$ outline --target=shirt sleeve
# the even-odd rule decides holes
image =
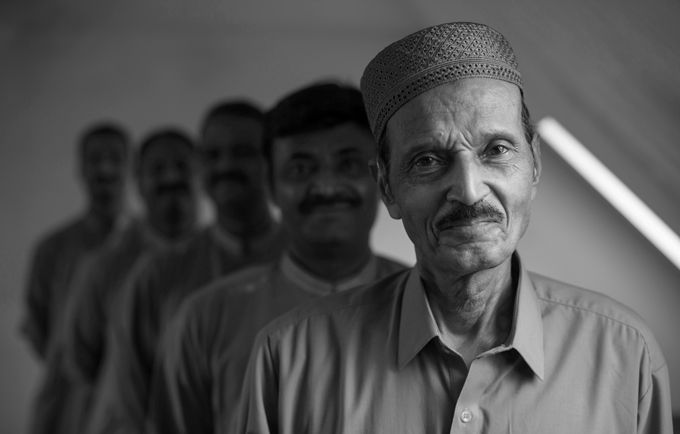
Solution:
[[[206,350],[201,344],[200,325],[196,318],[191,316],[191,304],[185,304],[163,335],[161,348],[153,376],[149,405],[148,429],[151,433],[162,434],[213,434],[214,428],[211,396],[211,375]]]
[[[69,374],[77,380],[93,384],[98,376],[103,356],[106,337],[106,314],[102,305],[104,298],[102,284],[103,270],[100,262],[94,261],[76,281],[73,288],[74,293],[67,307],[69,314],[65,316],[64,335],[64,362]]]
[[[25,291],[25,312],[20,331],[25,337],[36,354],[42,361],[46,358],[49,327],[49,308],[51,300],[50,294],[51,258],[49,246],[44,242],[38,245],[32,259],[27,278],[27,285]]]
[[[640,399],[638,407],[638,434],[673,434],[672,417],[672,411],[670,395],[670,385],[667,365],[664,363],[663,365],[652,372],[648,387]]]
[[[97,434],[112,432],[140,433],[144,432],[144,427],[155,348],[156,343],[148,330],[146,314],[150,308],[146,294],[149,290],[150,278],[148,267],[139,266],[123,289],[123,298],[120,311],[112,317],[107,339],[110,343],[103,373],[99,385],[99,395],[92,418],[91,432]]]
[[[278,432],[279,417],[278,412],[279,405],[278,400],[278,376],[275,359],[270,338],[265,332],[261,332],[251,353],[243,385],[241,405],[234,422],[235,426],[233,432],[240,434],[269,434]]]

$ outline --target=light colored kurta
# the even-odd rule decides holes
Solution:
[[[290,312],[263,329],[255,344],[244,386],[247,401],[239,415],[240,423],[233,433],[329,434],[430,433],[672,434],[668,373],[664,359],[653,335],[638,316],[610,298],[524,271],[516,257],[517,284],[513,325],[507,342],[478,356],[468,368],[454,349],[446,346],[442,341],[417,270],[401,273],[374,285],[320,299],[312,305]]]
[[[183,241],[171,242],[160,237],[142,220],[134,220],[118,237],[89,259],[84,271],[74,284],[73,292],[68,308],[68,314],[65,320],[63,343],[67,367],[72,375],[83,382],[91,384],[96,381],[106,349],[106,332],[110,318],[118,313],[122,289],[131,272],[143,257],[169,249],[180,249]]]
[[[112,327],[109,333],[110,351],[103,365],[97,399],[93,406],[88,429],[88,433],[99,434],[112,432],[143,433],[153,367],[161,335],[183,300],[209,282],[247,265],[270,261],[278,257],[283,248],[284,238],[277,224],[268,232],[248,241],[247,249],[235,238],[212,226],[203,230],[182,249],[177,252],[163,252],[138,265],[130,284],[126,290],[120,311],[122,316],[113,319]]]
[[[70,434],[79,426],[81,416],[79,411],[81,398],[78,388],[73,385],[65,368],[60,336],[66,316],[67,306],[72,294],[73,283],[80,274],[84,273],[88,258],[108,241],[116,237],[124,222],[122,218],[112,230],[105,230],[86,216],[74,220],[52,232],[40,241],[35,249],[28,275],[28,283],[25,291],[26,309],[21,326],[21,331],[45,366],[42,382],[39,388],[30,422],[29,432],[33,434],[57,434],[61,433]]]
[[[90,404],[96,397],[96,383],[99,376],[102,361],[106,353],[106,337],[110,318],[118,314],[122,290],[126,279],[130,277],[131,271],[142,257],[166,249],[179,248],[184,244],[181,240],[170,242],[158,236],[145,222],[135,219],[115,238],[87,260],[82,272],[74,280],[72,292],[68,305],[62,336],[63,359],[65,367],[75,387],[80,389],[80,403],[73,410],[81,415],[84,425],[89,413]]]
[[[166,335],[164,350],[158,360],[160,368],[156,370],[150,403],[149,431],[160,434],[197,434],[230,433],[228,428],[239,402],[241,385],[251,348],[257,332],[271,320],[296,306],[318,297],[372,282],[404,269],[403,265],[382,257],[374,256],[355,274],[337,282],[332,282],[313,276],[295,263],[287,254],[281,260],[270,264],[252,267],[221,279],[194,295],[185,304]]]

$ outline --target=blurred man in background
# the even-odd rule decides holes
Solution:
[[[371,178],[368,164],[373,155],[374,144],[358,88],[331,83],[323,83],[305,87],[285,97],[267,114],[267,153],[273,198],[281,210],[282,224],[288,236],[289,244],[281,259],[265,265],[254,266],[220,279],[191,297],[166,335],[164,350],[158,360],[150,406],[151,431],[158,433],[182,433],[209,434],[229,431],[228,427],[239,403],[241,383],[252,344],[256,334],[267,322],[305,301],[371,282],[403,269],[403,265],[373,254],[369,246],[369,235],[374,222],[378,203],[376,186]]]
[[[149,134],[142,142],[136,154],[134,172],[137,188],[145,211],[142,217],[134,219],[123,231],[120,236],[108,243],[99,253],[92,257],[81,276],[75,282],[65,321],[63,341],[65,363],[74,381],[82,390],[82,405],[76,410],[85,420],[89,412],[90,401],[96,400],[96,386],[100,376],[102,361],[107,353],[107,330],[112,318],[122,315],[119,307],[125,284],[132,271],[146,256],[168,249],[179,249],[196,230],[196,194],[197,166],[195,145],[187,134],[175,129],[160,129]]]
[[[64,311],[70,297],[73,279],[79,273],[84,260],[117,232],[123,224],[124,216],[125,186],[128,167],[129,141],[127,132],[119,126],[111,124],[96,124],[84,132],[78,143],[78,157],[79,173],[86,197],[86,209],[83,215],[50,233],[39,242],[35,250],[28,276],[28,284],[25,292],[26,310],[21,330],[37,356],[45,364],[45,375],[36,400],[30,429],[31,433],[72,433],[74,420],[70,416],[69,406],[71,394],[70,384],[65,373],[61,353],[55,343],[59,328],[64,319]]]
[[[269,261],[278,257],[285,241],[279,225],[272,215],[265,175],[266,167],[263,152],[264,114],[252,104],[240,101],[230,101],[218,105],[209,111],[202,125],[199,152],[201,153],[204,187],[216,210],[216,223],[203,230],[178,252],[165,252],[150,259],[132,278],[129,293],[121,309],[123,316],[113,324],[113,338],[110,352],[105,363],[100,394],[88,426],[91,433],[104,433],[116,429],[129,433],[143,432],[151,379],[160,336],[171,317],[185,298],[202,286],[232,271],[250,264]]]

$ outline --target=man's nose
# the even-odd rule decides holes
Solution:
[[[107,158],[103,158],[97,162],[96,169],[97,173],[101,176],[109,178],[116,177],[121,171],[122,165],[116,161],[112,159]]]
[[[474,155],[459,153],[456,157],[453,165],[446,179],[448,186],[446,197],[447,201],[455,201],[460,202],[466,205],[472,205],[478,202],[488,194],[489,189],[484,180],[484,171],[480,163]]]
[[[162,176],[162,180],[166,183],[176,183],[184,180],[186,172],[179,167],[179,165],[168,165],[163,172]]]
[[[340,178],[335,171],[330,168],[320,168],[314,176],[310,185],[310,191],[317,194],[326,196],[331,195],[338,191],[341,187],[342,183]]]

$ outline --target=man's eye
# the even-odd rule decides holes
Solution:
[[[506,154],[511,151],[513,147],[510,144],[498,142],[493,142],[485,151],[485,155],[489,157],[493,157],[502,156]]]
[[[431,155],[424,155],[418,157],[414,160],[413,165],[417,168],[431,168],[437,166],[440,160]]]
[[[338,171],[343,174],[355,176],[359,176],[367,172],[366,165],[364,162],[356,159],[344,159],[338,166]]]
[[[288,164],[285,172],[287,176],[292,179],[302,179],[307,177],[312,174],[314,168],[312,164],[305,162],[299,161],[301,162],[292,162]]]
[[[221,153],[219,149],[211,148],[209,148],[204,150],[203,155],[204,160],[211,162],[219,159],[221,155]]]
[[[509,150],[506,146],[502,145],[493,145],[488,152],[489,154],[494,155],[498,155],[507,153]]]

